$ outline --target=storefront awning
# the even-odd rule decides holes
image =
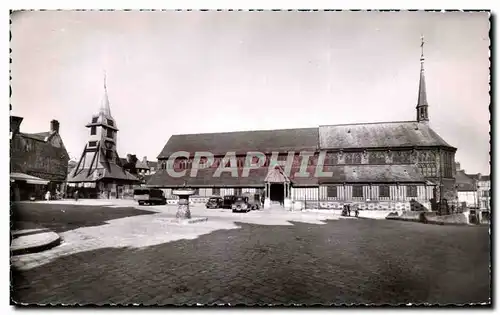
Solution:
[[[29,184],[42,185],[46,185],[50,182],[49,180],[45,180],[37,177],[22,173],[11,173],[10,176],[10,181],[12,182],[19,181],[23,181]]]

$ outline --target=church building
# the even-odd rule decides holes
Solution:
[[[114,119],[111,114],[105,78],[104,83],[104,94],[99,111],[86,126],[89,129],[88,140],[85,145],[81,156],[76,166],[68,176],[67,180],[68,184],[67,196],[72,196],[74,191],[78,190],[80,196],[86,198],[121,198],[132,195],[134,186],[139,182],[137,178],[124,169],[116,149],[118,128]]]
[[[266,208],[275,204],[290,208],[313,208],[342,209],[343,204],[355,204],[359,209],[410,210],[431,210],[439,202],[451,204],[456,203],[455,172],[455,148],[450,145],[430,127],[424,69],[423,40],[422,42],[421,66],[415,120],[409,121],[376,122],[320,126],[316,128],[307,128],[176,135],[171,136],[158,157],[158,170],[148,182],[148,186],[162,188],[169,194],[171,190],[183,186],[194,188],[199,196],[206,197],[213,195],[235,195],[247,192],[264,194]],[[249,171],[244,169],[256,157],[247,158],[250,152],[262,152],[263,161]],[[196,152],[210,152],[212,156],[201,158],[204,163],[208,161],[208,165],[198,163],[195,157]],[[223,172],[219,170],[220,165],[224,167]],[[228,157],[229,151],[234,157]]]

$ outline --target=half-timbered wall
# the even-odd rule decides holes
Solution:
[[[319,187],[319,199],[329,201],[347,201],[351,200],[354,201],[409,201],[413,199],[423,201],[427,201],[432,198],[433,190],[433,186],[417,185],[323,185]],[[358,187],[362,187],[363,196],[354,196],[353,191],[355,186]],[[381,186],[387,186],[389,191],[389,196],[380,193]],[[335,187],[337,191],[335,196],[331,196],[335,193],[328,194],[328,186]],[[416,196],[412,193],[416,192]],[[415,189],[414,191],[410,190]]]
[[[16,134],[11,141],[10,162],[10,171],[13,172],[25,173],[34,176],[53,181],[64,181],[67,176],[68,164],[69,158],[66,150],[63,145],[59,135],[54,135],[50,141],[41,141],[25,137],[20,134]]]
[[[319,191],[317,187],[311,187],[303,188],[291,187],[291,196],[292,200],[296,200],[300,201],[305,200],[318,200],[319,195]]]

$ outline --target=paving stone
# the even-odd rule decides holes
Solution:
[[[489,232],[487,227],[465,227],[435,226],[378,220],[333,220],[321,225],[296,222],[292,225],[266,225],[239,223],[240,228],[209,231],[190,240],[163,241],[154,234],[150,244],[146,232],[137,247],[115,246],[123,239],[132,240],[133,218],[144,225],[152,214],[118,219],[96,226],[84,226],[78,229],[82,234],[94,235],[103,238],[102,242],[75,241],[63,250],[49,250],[43,255],[33,255],[16,259],[12,296],[17,301],[33,303],[48,301],[55,303],[112,303],[156,303],[164,305],[179,303],[210,303],[215,302],[236,304],[243,299],[248,304],[258,303],[263,305],[289,303],[322,304],[343,303],[406,303],[410,302],[461,303],[488,301],[490,294],[489,251]],[[93,224],[98,224],[90,209],[85,209]],[[66,230],[63,234],[73,238],[75,230]],[[217,219],[213,214],[207,224]]]

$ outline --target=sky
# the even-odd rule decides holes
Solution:
[[[415,120],[420,63],[420,35],[425,37],[425,68],[430,125],[446,141],[457,149],[456,159],[468,173],[490,174],[489,19],[488,13],[438,12],[265,12],[169,11],[165,12],[113,11],[36,11],[15,13],[12,17],[11,34],[12,115],[24,117],[21,132],[48,132],[51,119],[59,120],[61,137],[71,157],[80,158],[89,133],[85,126],[98,111],[104,93],[103,79],[105,71],[111,112],[119,129],[117,151],[122,157],[129,153],[154,161],[172,134],[311,127],[337,124]]]

